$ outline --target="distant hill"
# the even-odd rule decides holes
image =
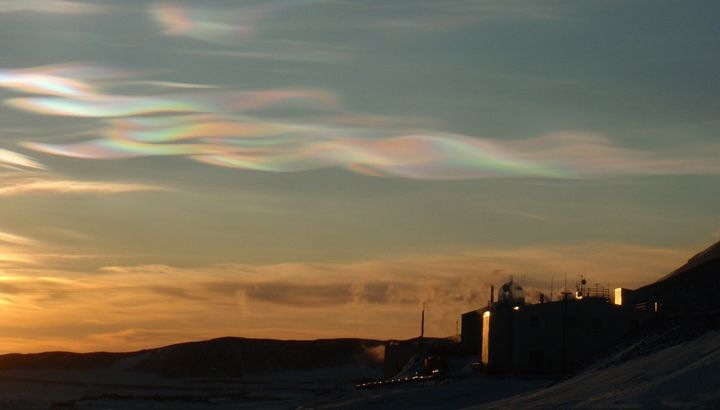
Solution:
[[[659,282],[683,275],[693,275],[696,271],[701,270],[705,265],[715,265],[720,264],[720,241],[719,241],[691,258],[690,258],[686,264],[660,279]],[[709,267],[713,266],[706,266]]]
[[[662,302],[664,311],[675,313],[699,313],[718,309],[720,305],[720,242],[718,242],[688,260],[686,264],[652,284],[643,287],[637,290],[643,293],[651,300],[657,300]]]
[[[109,353],[105,352],[87,353],[53,352],[33,354],[12,354],[0,355],[0,371],[48,369],[75,370],[119,368],[130,371],[144,372],[166,377],[240,377],[250,375],[266,375],[279,372],[304,371],[345,366],[381,368],[382,364],[382,341],[362,339],[329,339],[306,341],[291,341],[226,337],[205,341],[184,343],[158,348],[126,353]]]

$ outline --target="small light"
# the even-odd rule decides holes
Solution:
[[[520,310],[520,307],[518,306],[516,306],[512,308],[515,310],[518,311]]]

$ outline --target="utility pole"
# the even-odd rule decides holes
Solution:
[[[425,309],[425,303],[424,301],[422,305],[421,321],[421,325],[420,340],[422,344],[424,337],[424,329]]]
[[[568,298],[569,294],[567,290],[563,293],[563,297],[562,320],[562,329],[561,338],[562,336],[561,345],[561,375],[565,376],[566,370],[566,356],[567,324]]]
[[[424,341],[424,332],[425,310],[425,303],[424,301],[422,305],[421,322],[420,344],[420,346],[421,354],[424,362],[427,356]]]

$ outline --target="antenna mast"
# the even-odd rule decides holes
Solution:
[[[422,342],[424,338],[424,329],[425,309],[425,303],[424,301],[422,305],[421,322],[421,326],[420,341]]]

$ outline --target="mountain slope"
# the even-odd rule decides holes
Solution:
[[[664,281],[679,276],[689,274],[701,268],[705,265],[719,263],[720,261],[720,241],[719,241],[691,258],[690,258],[686,264],[660,279],[658,282]]]
[[[656,282],[640,288],[636,291],[644,295],[649,302],[660,302],[661,311],[673,315],[690,315],[720,309],[720,241],[690,259],[686,264],[667,275]]]
[[[52,352],[33,354],[12,354],[0,355],[0,373],[12,370],[37,370],[41,369],[76,370],[121,368],[125,370],[143,372],[166,377],[239,377],[247,375],[265,375],[279,372],[312,370],[342,366],[355,366],[381,369],[382,363],[376,352],[384,343],[376,340],[352,339],[333,339],[306,341],[288,341],[264,339],[251,339],[227,337],[205,341],[178,344],[160,348],[126,353],[109,353],[105,352],[89,353]]]
[[[720,356],[720,332],[712,332],[692,341],[657,351],[651,354],[615,365],[605,366],[605,363],[600,363],[571,378],[544,389],[538,390],[493,403],[483,408],[652,408],[715,408],[720,401]]]

